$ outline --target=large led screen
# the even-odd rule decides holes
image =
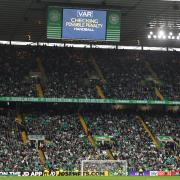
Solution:
[[[106,34],[106,11],[89,10],[69,9],[64,9],[63,12],[63,23],[62,34],[62,38],[69,39],[76,39],[95,40],[105,40]]]
[[[47,38],[50,39],[58,39],[79,40],[102,41],[116,41],[116,42],[120,41],[120,31],[121,19],[121,15],[120,11],[112,10],[104,10],[84,9],[80,9],[64,8],[57,6],[49,6],[48,8],[47,31]]]

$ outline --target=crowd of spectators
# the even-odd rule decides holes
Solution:
[[[104,92],[106,97],[110,98],[127,99],[136,99],[140,100],[159,99],[155,92],[155,87],[159,89],[164,98],[170,100],[178,100],[180,97],[180,75],[179,71],[180,65],[177,52],[158,52],[142,51],[91,49],[69,48],[47,47],[31,47],[1,46],[0,49],[0,96],[20,96],[33,97],[37,96],[36,84],[40,81],[45,97],[86,98],[99,98],[96,88],[98,84]],[[42,64],[45,73],[43,75],[39,67],[37,61],[36,61],[39,56],[42,60]],[[93,58],[99,67],[102,76],[99,73],[93,62]]]
[[[148,100],[149,99],[159,99],[155,93],[155,88],[158,88],[165,99],[172,100],[180,100],[180,65],[177,52],[149,52],[117,50],[83,49],[48,47],[28,47],[0,46],[0,96],[16,96],[33,97],[37,96],[36,88],[37,82],[42,85],[44,97],[73,98],[99,98],[96,87],[97,85],[101,87],[107,98],[130,99]],[[51,169],[60,168],[65,170],[80,169],[80,164],[83,159],[109,159],[106,150],[111,150],[115,159],[123,160],[127,160],[129,169],[136,170],[140,167],[146,170],[177,169],[180,167],[178,159],[180,152],[176,145],[180,142],[179,123],[178,117],[170,114],[145,114],[143,117],[146,123],[150,128],[155,136],[172,136],[174,143],[162,143],[160,150],[158,150],[144,129],[139,123],[135,113],[100,112],[96,113],[84,113],[83,116],[89,128],[89,133],[92,135],[113,137],[110,142],[102,142],[98,143],[98,147],[95,151],[88,141],[79,122],[79,118],[77,114],[69,113],[64,114],[53,111],[48,111],[45,113],[33,111],[25,114],[25,118],[23,123],[23,127],[29,135],[44,135],[46,140],[42,142],[45,159],[45,165],[40,161],[37,148],[33,142],[29,141],[26,145],[21,142],[21,127],[15,122],[16,112],[10,111],[7,113],[0,113],[0,171],[37,171],[42,170],[45,166]],[[37,61],[38,57],[42,59],[42,65],[44,69],[43,75]]]
[[[80,170],[81,160],[105,160],[109,158],[105,150],[110,150],[112,153],[114,158],[118,160],[127,160],[129,170],[137,170],[142,167],[145,170],[175,170],[180,168],[180,164],[178,160],[180,153],[177,143],[175,143],[168,145],[168,143],[163,143],[160,149],[157,149],[151,138],[137,119],[136,113],[116,112],[100,112],[94,113],[90,112],[82,113],[83,117],[89,128],[89,133],[93,136],[111,136],[111,140],[105,143],[102,141],[95,150],[87,139],[79,120],[78,114],[70,113],[67,112],[62,114],[55,111],[47,111],[46,113],[38,111],[28,112],[24,114],[23,126],[26,130],[28,135],[45,135],[45,141],[41,142],[46,160],[44,165],[40,162],[37,149],[37,146],[32,145],[33,142],[29,141],[26,145],[21,142],[20,131],[16,122],[15,121],[15,114],[10,111],[9,113],[0,115],[0,128],[1,132],[0,137],[0,143],[1,147],[0,152],[0,171],[29,171],[27,170],[35,171],[42,170],[44,166],[50,169],[76,170]],[[150,128],[155,136],[159,135],[163,136],[167,135],[178,139],[180,138],[179,127],[179,120],[176,115],[167,114],[162,116],[149,113],[149,114],[142,116],[144,120]]]
[[[164,97],[165,99],[174,100],[180,100],[180,75],[179,71],[180,65],[179,57],[179,53],[175,52],[165,53],[167,52],[149,52],[147,56],[147,60],[150,64],[152,68],[157,75],[161,83],[161,86],[159,86],[160,91]]]
[[[46,140],[46,144],[44,144],[44,151],[46,159],[46,164],[49,169],[61,168],[65,170],[73,169],[78,168],[79,170],[80,166],[81,160],[85,159],[89,154],[93,153],[93,148],[81,137],[84,137],[83,130],[79,122],[77,114],[65,114],[67,115],[54,114],[54,112],[51,112],[47,114],[43,114],[35,113],[34,115],[30,114],[26,114],[25,121],[26,125],[28,134],[38,134],[45,135]]]
[[[38,171],[43,169],[43,168],[39,162],[39,157],[36,148],[32,148],[32,147],[29,143],[26,145],[23,144],[21,140],[21,135],[19,130],[18,125],[15,121],[15,115],[12,111],[7,113],[1,113],[0,116],[0,148],[0,170],[1,172],[6,171],[6,172],[11,171],[11,172],[24,171],[32,171],[30,170]]]
[[[110,96],[113,96],[114,98],[129,99],[159,99],[155,93],[155,88],[157,88],[166,100],[180,100],[180,75],[179,70],[180,66],[179,57],[178,58],[179,52],[162,52],[140,51],[142,52],[125,50],[119,51],[101,51],[100,49],[100,53],[96,53],[97,57],[97,61],[105,76],[108,81],[111,92]]]
[[[154,86],[155,86],[152,80],[150,72],[148,70],[145,65],[145,59],[143,53],[135,51],[129,51],[123,50],[119,51],[115,50],[100,50],[93,54],[96,58],[96,61],[102,71],[107,82],[108,89],[106,88],[105,87],[105,91],[108,97],[122,99],[144,99],[148,100],[151,99],[155,99],[157,98],[154,92]]]
[[[44,91],[45,91],[45,96],[48,97],[52,97],[75,98],[79,98],[77,97],[86,98],[94,98],[98,97],[96,91],[96,84],[98,80],[93,78],[92,79],[93,68],[90,62],[89,63],[89,59],[88,54],[89,56],[88,50],[84,49],[63,49],[55,48],[54,50],[46,51],[42,51],[42,55],[44,60],[43,62],[47,78],[47,80]]]
[[[180,165],[178,162],[177,158],[180,154],[179,148],[173,145],[169,147],[165,146],[158,150],[152,140],[147,133],[143,127],[139,122],[135,114],[126,114],[117,112],[119,113],[111,113],[99,114],[91,113],[87,115],[87,119],[91,130],[94,134],[102,136],[113,136],[112,142],[113,141],[111,149],[115,158],[122,160],[127,160],[129,169],[134,170],[138,170],[139,166],[146,170],[177,169]],[[155,116],[152,114],[144,116],[144,120],[146,120],[152,131],[155,136],[166,136],[166,135],[178,138],[180,136],[178,123],[179,123],[178,117],[164,116]]]
[[[23,47],[20,48],[12,46],[1,46],[0,49],[0,96],[24,96],[29,97],[36,96],[35,82],[36,80],[30,77],[30,73],[31,71],[35,71],[36,66],[35,65],[35,61],[33,55],[32,57],[33,52],[31,48]]]

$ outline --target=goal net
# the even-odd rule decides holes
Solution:
[[[84,176],[126,176],[127,174],[127,161],[121,160],[83,160],[81,163],[81,175]]]

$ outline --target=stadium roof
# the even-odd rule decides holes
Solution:
[[[150,40],[146,38],[150,31],[156,32],[161,29],[170,32],[180,33],[180,1],[154,0],[0,0],[0,40],[12,40],[27,41],[29,37],[27,36],[31,34],[31,41],[47,41],[46,36],[46,22],[47,12],[46,12],[48,5],[57,5],[65,7],[93,7],[103,9],[117,9],[121,10],[122,14],[122,19],[121,40],[120,44],[125,45],[135,45],[139,44],[153,46],[177,46],[180,44],[180,40],[175,41],[165,40],[167,41],[154,40]]]

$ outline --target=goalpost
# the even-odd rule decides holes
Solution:
[[[81,163],[81,176],[127,176],[127,161],[123,160],[82,160]]]

